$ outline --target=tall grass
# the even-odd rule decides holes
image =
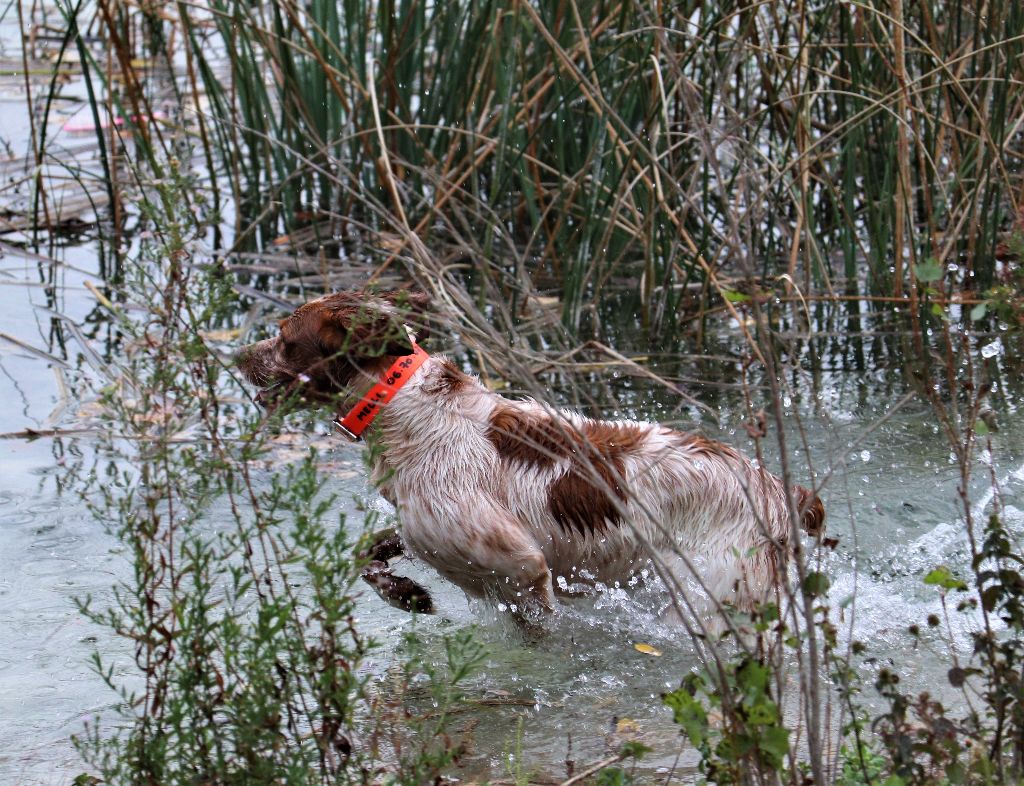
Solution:
[[[219,0],[202,8],[184,2],[147,17],[145,5],[129,17],[145,18],[171,61],[186,54],[187,80],[201,98],[193,114],[205,152],[223,165],[238,211],[234,233],[257,245],[314,221],[325,239],[341,235],[410,231],[438,256],[454,245],[505,290],[523,286],[525,272],[561,290],[565,324],[578,329],[585,302],[600,301],[612,280],[638,278],[647,321],[657,332],[672,334],[675,308],[688,283],[715,291],[735,277],[787,278],[804,293],[918,297],[917,265],[955,266],[949,277],[965,290],[983,290],[993,282],[1004,236],[1017,222],[1020,178],[1024,12],[1017,4],[926,2],[644,3],[627,0],[392,2],[276,2],[262,5]]]

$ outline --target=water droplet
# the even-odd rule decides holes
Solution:
[[[866,450],[862,450],[860,453],[860,457],[863,462],[867,462],[871,460],[871,455],[870,451]]]

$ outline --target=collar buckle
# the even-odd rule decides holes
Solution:
[[[361,437],[357,435],[344,426],[340,417],[335,417],[333,424],[338,432],[339,432],[351,442],[353,443],[357,443],[361,441]]]

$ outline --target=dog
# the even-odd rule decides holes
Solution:
[[[825,509],[815,493],[796,485],[789,493],[781,480],[723,442],[645,422],[595,420],[528,400],[513,400],[497,395],[443,357],[430,356],[419,347],[405,322],[421,319],[429,304],[424,296],[399,293],[338,292],[306,303],[281,322],[278,336],[242,348],[237,361],[244,378],[260,389],[255,399],[262,405],[340,405],[339,429],[356,439],[366,427],[371,440],[371,480],[398,510],[405,547],[471,596],[492,598],[516,611],[554,609],[557,595],[570,595],[582,585],[627,583],[649,564],[652,552],[678,583],[698,582],[712,599],[749,610],[768,599],[779,580],[779,557],[798,535],[794,523],[812,536],[823,533]]]

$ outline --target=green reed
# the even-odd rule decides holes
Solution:
[[[1024,13],[1016,4],[959,3],[769,4],[571,0],[536,3],[459,0],[442,3],[283,0],[263,5],[220,0],[202,8],[181,2],[165,11],[120,8],[102,0],[93,12],[110,41],[109,55],[123,66],[120,100],[132,114],[147,112],[146,91],[129,66],[135,56],[151,53],[187,67],[181,95],[192,94],[185,116],[199,128],[197,143],[212,176],[228,181],[238,213],[233,234],[257,246],[313,222],[326,240],[340,232],[412,232],[439,255],[454,246],[505,289],[526,287],[524,272],[559,286],[567,326],[579,328],[582,303],[600,300],[610,279],[640,277],[646,319],[659,332],[670,333],[681,286],[702,281],[722,290],[721,278],[782,276],[807,292],[918,297],[916,264],[959,265],[954,280],[963,289],[983,290],[992,284],[1000,244],[1017,224],[1020,98]]]
[[[243,221],[262,213],[269,198],[281,201],[275,232],[289,231],[316,211],[377,230],[393,228],[397,212],[380,158],[388,156],[407,220],[431,248],[456,231],[467,252],[493,260],[529,260],[530,272],[552,277],[563,289],[566,324],[578,325],[581,302],[600,296],[610,276],[643,276],[644,303],[663,313],[677,286],[710,277],[788,275],[806,290],[902,295],[916,291],[913,266],[930,259],[962,265],[965,287],[985,288],[992,280],[997,246],[1015,220],[1019,141],[1009,134],[1019,116],[1023,17],[1017,5],[927,3],[909,6],[896,17],[890,4],[793,4],[581,2],[311,3],[280,2],[262,6],[220,0],[205,11],[179,3],[178,17],[162,23],[187,30],[193,64],[208,97],[209,140],[248,210]],[[371,78],[380,100],[375,113],[368,92]]]

